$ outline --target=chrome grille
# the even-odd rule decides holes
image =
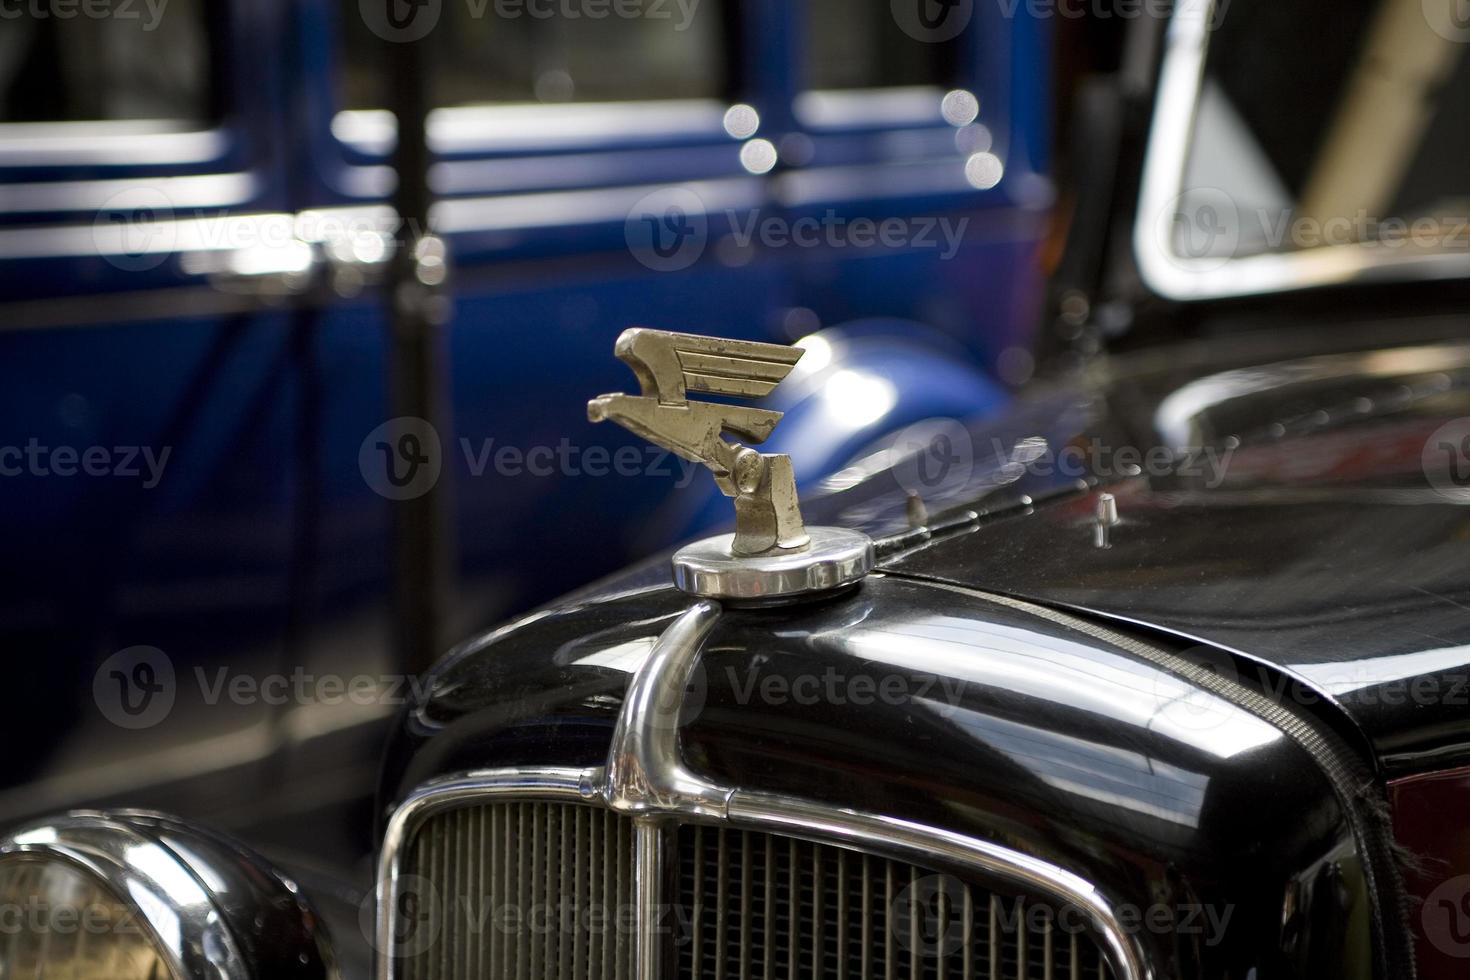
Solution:
[[[671,916],[662,917],[677,980],[1112,980],[1113,974],[1095,939],[1049,905],[994,891],[908,863],[784,836],[711,825],[684,825],[672,830]],[[392,976],[417,980],[635,980],[634,821],[592,804],[495,801],[445,810],[425,820],[403,854],[395,941],[400,952]]]
[[[398,943],[405,954],[393,975],[412,980],[632,980],[635,931],[628,926],[634,906],[634,826],[632,821],[601,808],[575,804],[535,802],[505,802],[451,809],[429,819],[414,837],[401,874],[415,876],[401,891],[397,917]]]
[[[679,908],[688,933],[679,937],[680,980],[1004,980],[1109,980],[1113,976],[1096,942],[1049,906],[995,893],[912,865],[839,848],[764,833],[687,825],[679,830]]]

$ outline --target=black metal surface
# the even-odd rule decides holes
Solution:
[[[1450,493],[1436,492],[1426,480],[1422,451],[1438,428],[1470,413],[1463,370],[1294,386],[1212,407],[1199,425],[1221,448],[1238,431],[1240,443],[1220,478],[1133,476],[1108,482],[1122,518],[1103,548],[1095,543],[1095,491],[1049,506],[1020,509],[942,541],[923,542],[885,566],[892,572],[959,584],[1148,626],[1241,655],[1237,669],[1269,689],[1274,699],[1310,709],[1335,704],[1362,730],[1386,772],[1400,775],[1461,764],[1470,758],[1470,596],[1465,542],[1470,536],[1470,508]],[[1152,429],[1158,397],[1139,397],[1132,406],[1117,387],[1094,393],[1116,415],[1125,416],[1144,449],[1160,441]],[[1369,402],[1377,411],[1341,410]]]
[[[1207,345],[1154,354],[1025,399],[1007,416],[969,427],[976,463],[963,486],[950,487],[930,530],[904,531],[902,459],[809,501],[808,518],[886,533],[883,570],[850,596],[795,608],[725,613],[705,649],[680,736],[687,764],[714,781],[928,822],[1038,855],[1089,878],[1114,901],[1231,914],[1217,936],[1173,928],[1139,937],[1162,976],[1408,976],[1400,891],[1373,766],[1393,776],[1444,768],[1470,755],[1470,715],[1460,701],[1470,664],[1470,599],[1463,574],[1470,510],[1428,484],[1421,451],[1441,424],[1470,414],[1470,378],[1447,347],[1443,370],[1419,353],[1366,355],[1363,370],[1303,382],[1300,364],[1257,390],[1199,405],[1185,421],[1204,447],[1231,448],[1231,462],[1215,474],[1056,473],[1014,464],[1018,446],[1131,446],[1145,453],[1163,444],[1161,402],[1184,384],[1227,368],[1258,362],[1273,379],[1270,353],[1311,353],[1294,337],[1221,358]],[[507,630],[468,644],[436,669],[430,696],[394,738],[381,809],[433,775],[493,764],[601,765],[629,670],[684,605],[660,559]],[[1114,493],[1122,518],[1100,543],[1095,518],[1099,491]]]
[[[877,575],[845,599],[783,610],[726,612],[708,641],[680,734],[687,764],[715,781],[930,823],[1036,855],[1086,877],[1108,898],[1132,909],[1165,908],[1165,928],[1134,927],[1159,976],[1372,977],[1371,889],[1345,800],[1318,760],[1284,729],[1126,648],[1084,631],[953,588]],[[431,701],[409,715],[387,766],[383,809],[434,774],[487,765],[601,765],[629,671],[641,661],[635,650],[661,633],[686,600],[665,587],[646,588],[596,603],[564,607],[462,651],[435,671]]]

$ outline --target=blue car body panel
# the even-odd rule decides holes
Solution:
[[[373,114],[337,114],[341,25],[332,3],[256,0],[230,4],[219,38],[226,112],[215,130],[146,143],[105,135],[42,151],[0,132],[0,274],[0,446],[146,447],[169,456],[156,487],[125,477],[7,474],[0,482],[7,560],[0,575],[0,633],[7,648],[42,655],[30,698],[12,720],[16,735],[69,718],[76,733],[0,777],[0,820],[109,798],[212,818],[226,827],[282,815],[291,794],[261,794],[262,780],[319,780],[320,772],[293,763],[293,751],[387,716],[391,703],[355,713],[318,704],[222,704],[218,671],[257,678],[275,672],[393,671],[389,624],[389,506],[363,476],[362,443],[387,417],[387,327],[380,293],[263,303],[220,292],[165,247],[201,218],[381,205],[392,179]],[[451,631],[462,635],[730,518],[707,476],[652,457],[617,427],[588,425],[585,400],[636,384],[611,353],[616,334],[632,324],[782,342],[819,330],[831,359],[780,394],[789,417],[771,447],[795,455],[801,485],[809,489],[883,434],[928,418],[987,415],[1007,398],[994,373],[1003,351],[1028,345],[1040,295],[1039,253],[1048,221],[1048,55],[1045,23],[975,3],[954,84],[979,93],[987,144],[1006,169],[997,186],[979,190],[965,180],[966,144],[931,94],[907,97],[908,116],[815,125],[802,108],[804,44],[800,4],[753,0],[740,8],[748,36],[741,97],[761,113],[760,138],[803,137],[808,162],[753,176],[718,120],[645,106],[633,131],[596,140],[440,141],[438,224],[455,260],[443,375],[449,408],[440,437],[457,583]],[[952,256],[942,246],[769,248],[737,240],[752,219],[849,221],[940,217],[965,230]],[[665,273],[643,266],[627,247],[629,204],[664,185],[692,187],[707,204],[708,241],[689,268]],[[174,672],[176,703],[163,724],[122,730],[99,709],[110,681],[99,670],[117,651],[141,645],[162,650]],[[823,384],[844,371],[845,383],[888,391],[890,404],[843,419]],[[530,473],[525,453],[568,442],[583,465]],[[638,452],[637,472],[591,475],[587,453]],[[169,206],[140,218],[127,181],[165,189]],[[246,772],[202,796],[192,772]],[[133,784],[95,775],[126,759]],[[524,465],[498,466],[494,452],[517,449]]]

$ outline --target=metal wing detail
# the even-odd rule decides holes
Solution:
[[[657,397],[662,404],[680,404],[685,402],[689,391],[744,397],[760,397],[768,394],[789,375],[805,351],[782,345],[715,338],[635,328],[622,333],[615,347],[616,356],[631,367],[639,379],[644,396]]]
[[[805,351],[785,346],[636,328],[621,333],[614,354],[631,368],[642,385],[639,397],[620,393],[599,396],[588,403],[588,417],[593,422],[613,420],[637,435],[690,460],[709,466],[722,492],[736,499],[737,523],[734,552],[747,555],[804,548],[809,541],[799,511],[790,457],[764,454],[721,438],[727,432],[757,445],[767,439],[783,415],[773,410],[687,400],[690,391],[741,397],[766,396],[789,375]]]

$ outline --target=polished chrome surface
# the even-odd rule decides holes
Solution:
[[[635,827],[631,821],[608,810],[579,802],[504,800],[493,796],[439,814],[416,833],[404,862],[415,882],[406,891],[418,908],[409,928],[398,934],[402,976],[414,980],[476,980],[481,977],[596,978],[627,980],[634,975],[634,936],[622,924],[635,904]],[[568,913],[587,927],[564,928]]]
[[[732,556],[730,534],[693,543],[677,552],[673,560],[675,583],[681,590],[700,597],[747,602],[784,600],[834,591],[858,583],[875,567],[874,542],[863,532],[831,527],[811,527],[809,547],[801,551],[749,557]]]
[[[109,892],[135,909],[162,959],[177,980],[245,980],[253,975],[233,934],[217,908],[215,899],[177,853],[124,818],[98,812],[79,812],[23,828],[0,840],[0,862],[23,860],[59,862],[87,873]]]
[[[1110,493],[1100,493],[1097,499],[1094,522],[1094,546],[1100,548],[1106,548],[1110,546],[1112,528],[1120,523],[1117,501],[1114,495]]]
[[[637,919],[635,944],[637,980],[657,980],[664,972],[663,966],[665,953],[662,929],[665,921],[659,911],[664,905],[664,883],[666,847],[665,841],[666,823],[642,819],[636,823],[636,864],[635,887]]]
[[[914,862],[945,862],[963,866],[1009,881],[1071,905],[1088,917],[1120,979],[1149,977],[1147,969],[1109,902],[1086,880],[1054,866],[993,843],[901,820],[820,806],[788,797],[741,791],[731,797],[730,825],[766,828],[811,841],[827,841],[860,849],[874,841]]]
[[[1408,243],[1402,248],[1375,248],[1360,244],[1325,246],[1292,253],[1268,253],[1225,259],[1194,259],[1175,254],[1162,239],[1158,227],[1174,210],[1183,186],[1202,86],[1211,25],[1227,0],[1185,0],[1177,5],[1169,27],[1134,230],[1134,250],[1143,279],[1152,290],[1170,299],[1186,301],[1263,294],[1360,281],[1404,281],[1470,277],[1470,254],[1457,250],[1435,251]]]
[[[405,892],[402,879],[406,849],[412,837],[430,817],[457,806],[484,805],[500,800],[570,802],[585,801],[594,797],[604,774],[599,770],[586,771],[552,768],[525,768],[471,773],[435,781],[420,788],[397,807],[388,824],[381,849],[377,874],[376,925],[377,974],[382,980],[401,975],[394,965],[410,954],[404,947],[406,938],[395,928],[399,897]]]
[[[1159,400],[1151,421],[1166,446],[1177,449],[1206,446],[1219,439],[1210,424],[1210,416],[1225,407],[1251,399],[1289,401],[1294,391],[1302,396],[1316,387],[1325,391],[1335,387],[1349,397],[1352,388],[1365,389],[1374,383],[1393,382],[1409,385],[1419,379],[1435,379],[1444,373],[1470,370],[1470,345],[1460,342],[1320,355],[1219,372],[1187,382]],[[1407,397],[1398,396],[1385,405],[1354,405],[1354,417],[1365,422],[1379,415],[1402,413],[1411,406]],[[1427,397],[1444,396],[1446,389],[1436,384],[1423,393]]]
[[[985,977],[1000,980],[1093,980],[1112,976],[1099,945],[1051,906],[997,893],[948,875],[934,874],[920,865],[792,837],[726,827],[691,825],[679,829],[679,884],[675,904],[691,925],[679,952],[679,977],[805,977],[820,980],[851,978]]]
[[[707,636],[721,614],[717,604],[707,601],[694,604],[661,635],[650,655],[631,682],[614,734],[608,758],[605,797],[612,808],[626,813],[695,813],[716,818],[724,816],[730,791],[704,781],[684,767],[678,743],[679,714],[684,705],[685,692]]]
[[[638,905],[637,980],[657,980],[667,971],[662,939],[651,922],[666,905],[668,840],[682,823],[705,821],[863,851],[878,852],[924,865],[936,862],[1018,884],[1033,893],[1082,911],[1098,934],[1117,980],[1152,980],[1142,954],[1106,898],[1086,880],[1046,862],[999,845],[923,824],[779,795],[719,786],[689,771],[681,756],[679,724],[686,688],[720,610],[717,604],[703,601],[684,612],[666,630],[630,682],[604,769],[508,768],[471,773],[430,783],[412,792],[392,815],[380,855],[378,894],[379,980],[402,976],[394,967],[402,957],[395,926],[405,856],[416,832],[430,816],[457,807],[512,800],[592,803],[631,814],[636,826],[635,889]]]
[[[805,352],[799,348],[635,328],[625,331],[616,342],[615,353],[636,375],[643,391],[638,397],[620,393],[599,396],[588,403],[588,418],[595,423],[610,420],[682,458],[703,464],[713,472],[720,491],[736,500],[736,532],[729,545],[732,555],[749,556],[805,550],[809,539],[801,517],[790,457],[761,454],[741,444],[724,441],[726,432],[758,445],[767,440],[782,417],[779,411],[693,401],[686,396],[690,390],[750,399],[767,395],[788,376]]]
[[[445,107],[431,111],[428,121],[428,137],[435,154],[449,156],[478,152],[538,152],[553,147],[579,147],[600,139],[633,137],[653,141],[674,137],[687,138],[692,134],[716,138],[726,135],[722,122],[727,107],[716,100],[687,99],[650,102],[604,102],[592,104],[515,104]],[[341,111],[332,120],[332,135],[361,154],[387,154],[396,141],[396,122],[391,112],[379,108]]]
[[[425,786],[394,812],[379,869],[378,911],[379,980],[458,980],[484,974],[487,956],[500,957],[534,980],[574,975],[575,963],[589,963],[590,939],[523,940],[547,949],[514,950],[477,937],[466,943],[442,920],[429,922],[432,949],[397,929],[400,902],[407,893],[423,908],[421,887],[433,890],[430,907],[462,906],[469,897],[492,904],[474,914],[496,915],[496,898],[514,895],[526,907],[576,895],[556,888],[568,866],[576,879],[602,868],[614,876],[606,885],[618,894],[628,894],[628,868],[637,916],[634,937],[637,980],[653,980],[664,975],[669,904],[695,909],[688,938],[695,950],[716,948],[723,940],[706,932],[700,911],[707,901],[685,891],[670,897],[665,857],[681,835],[697,831],[716,842],[713,860],[691,864],[687,846],[673,871],[708,896],[699,868],[716,864],[716,929],[734,917],[775,932],[831,921],[834,939],[841,921],[862,918],[855,934],[842,932],[844,942],[871,940],[899,893],[921,879],[945,893],[957,887],[967,895],[983,895],[986,916],[999,909],[998,895],[927,869],[939,863],[1010,883],[1083,914],[1096,940],[1019,933],[1004,943],[992,929],[984,949],[978,949],[978,929],[964,929],[966,969],[992,963],[996,980],[1030,977],[1058,980],[1096,976],[1143,980],[1151,976],[1114,910],[1085,879],[999,845],[914,823],[755,792],[734,792],[728,822],[705,825],[643,815],[632,819],[635,829],[632,862],[607,850],[618,831],[576,841],[577,827],[592,828],[606,798],[587,789],[602,783],[603,770],[509,769],[471,773]],[[804,867],[789,861],[784,867],[804,880],[778,904],[774,885],[765,885],[759,912],[748,863],[740,866],[750,887],[731,885],[736,871],[722,842],[741,834],[767,851],[803,855]],[[790,897],[815,882],[837,884],[871,866],[903,876],[894,894],[861,898],[847,915],[835,919],[823,911],[824,896],[793,902]],[[902,961],[885,961],[883,973],[863,972],[859,976],[917,977],[919,922],[899,931],[915,940]],[[572,817],[541,818],[539,840],[505,833],[510,820],[537,820],[526,807],[558,807]],[[809,958],[825,938],[787,934],[811,943],[792,976],[827,977]],[[613,968],[600,976],[624,977],[622,935],[615,944],[599,948]],[[1051,951],[1036,974],[1024,971],[1028,947]],[[486,843],[511,862],[525,882],[486,856]],[[744,975],[719,968],[692,976]],[[881,964],[853,956],[869,972]],[[590,899],[617,904],[611,892]],[[1078,963],[1089,963],[1098,973],[1082,974]],[[569,818],[574,839],[565,835]],[[411,874],[412,888],[400,885]],[[574,814],[585,807],[586,821]]]

